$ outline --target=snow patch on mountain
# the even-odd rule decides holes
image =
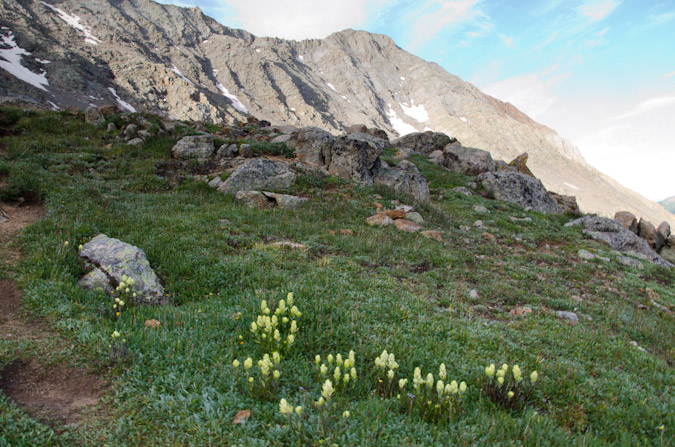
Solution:
[[[403,136],[412,133],[417,132],[416,128],[409,124],[404,122],[396,113],[390,105],[387,113],[387,117],[392,127],[399,135],[399,136]]]
[[[411,98],[411,107],[404,103],[400,105],[404,113],[414,119],[421,123],[427,122],[429,120],[429,116],[425,108],[422,104],[416,106],[413,100]]]
[[[43,1],[41,1],[42,4],[58,14],[61,19],[73,28],[83,33],[86,42],[94,45],[98,45],[101,41],[90,32],[90,28],[80,23],[81,19],[79,16],[66,14],[66,12],[54,6]]]
[[[31,54],[16,44],[13,32],[4,27],[1,39],[2,44],[10,48],[0,49],[0,67],[19,79],[44,91],[47,91],[46,87],[49,83],[46,77],[46,70],[39,74],[31,71],[21,64],[22,56]]]
[[[236,96],[230,93],[228,89],[223,86],[223,85],[218,82],[217,87],[222,93],[226,97],[232,102],[232,106],[237,110],[245,114],[249,113],[247,109]]]
[[[121,99],[114,88],[113,87],[109,87],[108,89],[112,94],[115,98],[119,105],[125,110],[132,113],[136,113],[136,109],[131,105],[127,102]]]

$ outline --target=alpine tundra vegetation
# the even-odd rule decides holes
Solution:
[[[310,163],[311,145],[296,150],[293,141],[302,130],[284,129],[252,118],[229,126],[167,120],[157,115],[108,111],[103,122],[89,123],[81,111],[41,111],[0,108],[0,196],[2,203],[3,291],[15,283],[21,291],[19,313],[8,300],[19,292],[3,295],[0,305],[0,446],[294,445],[433,446],[441,445],[666,446],[675,438],[675,331],[675,273],[670,264],[650,248],[641,238],[621,252],[594,236],[601,228],[567,223],[580,216],[542,188],[526,201],[506,202],[472,175],[449,170],[440,159],[361,138],[331,137],[316,143],[324,158]],[[184,137],[207,134],[214,149],[187,158]],[[488,169],[529,183],[539,182],[507,164],[488,165]],[[88,399],[53,399],[57,389],[71,389],[74,380]],[[29,210],[38,211],[41,218],[19,232],[10,229]],[[397,181],[388,185],[375,180],[393,169]],[[549,205],[539,212],[531,203],[541,195]],[[139,144],[130,138],[146,128]]]

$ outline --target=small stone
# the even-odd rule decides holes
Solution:
[[[106,132],[113,132],[117,130],[117,126],[113,122],[109,122],[107,125]]]
[[[509,216],[509,219],[514,222],[532,222],[532,218],[528,217],[522,218],[518,218],[513,216]]]
[[[517,306],[514,308],[509,312],[510,316],[516,317],[520,317],[525,316],[528,314],[532,313],[532,308],[529,306]]]
[[[341,235],[346,236],[352,236],[354,235],[354,231],[350,229],[340,229],[339,231]]]
[[[582,297],[577,295],[575,295],[571,297],[572,300],[578,303],[582,303],[584,301]]]
[[[148,319],[150,320],[145,320],[144,326],[147,328],[154,329],[160,328],[161,324],[158,320],[154,319]]]
[[[411,212],[415,209],[412,206],[403,204],[396,204],[395,209],[397,210],[401,210],[407,213]],[[394,204],[394,200],[390,203]],[[397,203],[399,202],[397,201],[396,201]]]
[[[470,289],[469,296],[470,298],[475,300],[480,298],[479,292],[477,290],[473,289],[471,291]]]
[[[644,266],[640,260],[626,256],[619,256],[618,255],[617,260],[619,264],[639,270],[644,270]]]
[[[421,226],[409,220],[403,219],[398,219],[394,221],[394,224],[398,230],[412,233],[421,230]]]
[[[378,213],[374,215],[367,218],[366,221],[370,226],[387,226],[392,224],[395,222],[391,218],[384,213]]]
[[[485,206],[481,205],[475,205],[473,208],[475,212],[480,213],[488,213],[488,209]]]
[[[592,260],[596,258],[596,256],[588,251],[584,249],[582,249],[578,251],[578,255],[581,259],[588,260]]]
[[[383,208],[383,204],[382,204],[378,202],[373,202],[373,207],[374,205],[377,211],[378,213],[380,209]]]
[[[126,142],[126,144],[137,147],[138,148],[142,147],[144,145],[144,141],[140,138],[134,138],[130,140]]]
[[[637,348],[639,346],[638,342],[634,341],[630,341],[630,345]]]
[[[406,212],[402,210],[395,209],[393,210],[385,210],[384,213],[389,217],[394,220],[399,219],[406,219]]]
[[[466,225],[460,225],[459,227],[460,231],[466,232],[470,231],[470,227]]]
[[[442,235],[443,234],[439,231],[433,230],[425,230],[427,231],[422,231],[421,234],[427,238],[436,240],[439,242],[443,242]]]
[[[222,181],[219,175],[216,175],[213,179],[208,182],[208,186],[215,189],[222,183]]]
[[[416,223],[419,225],[423,225],[425,222],[424,218],[419,213],[415,212],[408,212],[406,218],[411,221]]]
[[[237,412],[232,422],[232,424],[244,424],[247,422],[251,415],[251,411],[249,410],[243,410],[238,412]]]
[[[464,187],[456,187],[452,190],[458,193],[462,194],[466,196],[472,196],[472,194],[470,190],[468,188]]]
[[[578,317],[576,313],[567,311],[556,311],[555,313],[558,318],[563,319],[568,321],[572,324],[576,324],[578,321]]]
[[[473,226],[477,228],[481,228],[483,227],[483,223],[482,220],[476,220],[473,224]]]
[[[483,232],[483,237],[484,237],[488,240],[492,242],[496,240],[496,237],[493,235],[489,233],[485,232],[484,234]]]

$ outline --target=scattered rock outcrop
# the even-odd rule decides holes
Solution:
[[[105,124],[105,120],[104,116],[99,107],[92,104],[87,107],[85,113],[85,120],[86,122],[96,126],[102,126]]]
[[[626,211],[620,211],[614,214],[614,219],[625,228],[634,233],[634,234],[638,234],[638,220],[635,215],[630,212]]]
[[[392,141],[392,146],[399,148],[408,148],[417,153],[424,155],[428,155],[437,150],[443,151],[449,144],[457,143],[456,139],[450,137],[444,133],[428,131],[426,132],[414,132]]]
[[[657,252],[662,248],[665,243],[665,239],[652,223],[641,218],[638,224],[638,235],[647,242],[652,249]]]
[[[113,290],[122,280],[125,275],[134,280],[134,291],[137,295],[135,299],[139,304],[164,304],[167,300],[163,288],[151,267],[144,252],[139,248],[100,233],[84,245],[80,251],[80,257],[84,259],[92,270],[80,280],[80,284],[84,287],[92,289],[99,287],[105,290]]]
[[[193,159],[206,159],[214,155],[215,149],[212,136],[208,135],[194,135],[183,137],[177,142],[172,149],[173,157],[186,160]]]
[[[238,191],[235,196],[236,199],[245,203],[250,206],[256,206],[262,208],[269,208],[277,206],[281,208],[294,208],[299,206],[306,202],[308,199],[291,195],[281,194],[265,191]]]
[[[567,223],[567,227],[580,225],[584,227],[583,233],[595,240],[603,242],[619,252],[636,255],[658,265],[666,267],[672,267],[672,264],[666,261],[653,250],[647,242],[626,228],[616,221],[612,219],[589,215]]]
[[[296,175],[286,163],[274,161],[262,158],[257,158],[248,161],[239,167],[224,181],[217,188],[223,192],[235,194],[239,191],[266,190],[273,190],[286,189],[291,187],[295,181]]]
[[[391,188],[397,193],[412,196],[416,202],[421,202],[429,200],[430,194],[426,177],[420,173],[417,167],[411,162],[405,160],[400,162],[397,167],[390,167],[382,166],[378,171],[374,179],[375,184],[380,184],[385,185]]]
[[[477,181],[489,192],[493,194],[496,199],[511,202],[519,205],[525,208],[544,213],[559,213],[561,209],[539,180],[519,172],[503,171],[496,172],[486,172],[477,176]]]
[[[480,149],[470,148],[454,144],[450,144],[445,147],[443,154],[443,166],[452,171],[467,175],[475,176],[487,172],[496,171],[495,163],[489,152]]]

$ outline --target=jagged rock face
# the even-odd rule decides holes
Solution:
[[[495,164],[489,152],[482,150],[451,144],[445,148],[443,155],[443,166],[452,171],[473,176],[488,172],[495,171]]]
[[[18,79],[6,69],[0,70],[0,97],[8,96],[55,107],[116,104],[120,109],[157,112],[174,119],[219,122],[243,121],[248,113],[281,125],[316,126],[335,134],[356,123],[385,131],[393,138],[407,132],[433,130],[459,140],[463,145],[488,150],[494,159],[510,160],[524,152],[529,152],[529,168],[551,191],[577,196],[582,209],[610,216],[623,208],[655,221],[668,221],[675,226],[675,217],[588,166],[574,146],[547,127],[538,124],[511,105],[489,97],[467,82],[398,48],[389,37],[349,30],[318,40],[292,41],[270,38],[258,38],[244,31],[230,29],[203,15],[199,9],[161,5],[149,0],[17,0],[0,2],[0,32],[6,50],[13,45],[32,54],[22,54],[20,64],[29,83]],[[78,17],[80,29],[70,26]]]
[[[543,186],[540,181],[520,172],[504,171],[498,172],[487,172],[480,174],[477,178],[477,182],[483,185],[485,189],[493,194],[496,199],[506,201],[517,204],[527,209],[531,209],[538,212],[555,214],[561,212],[560,207]]]

